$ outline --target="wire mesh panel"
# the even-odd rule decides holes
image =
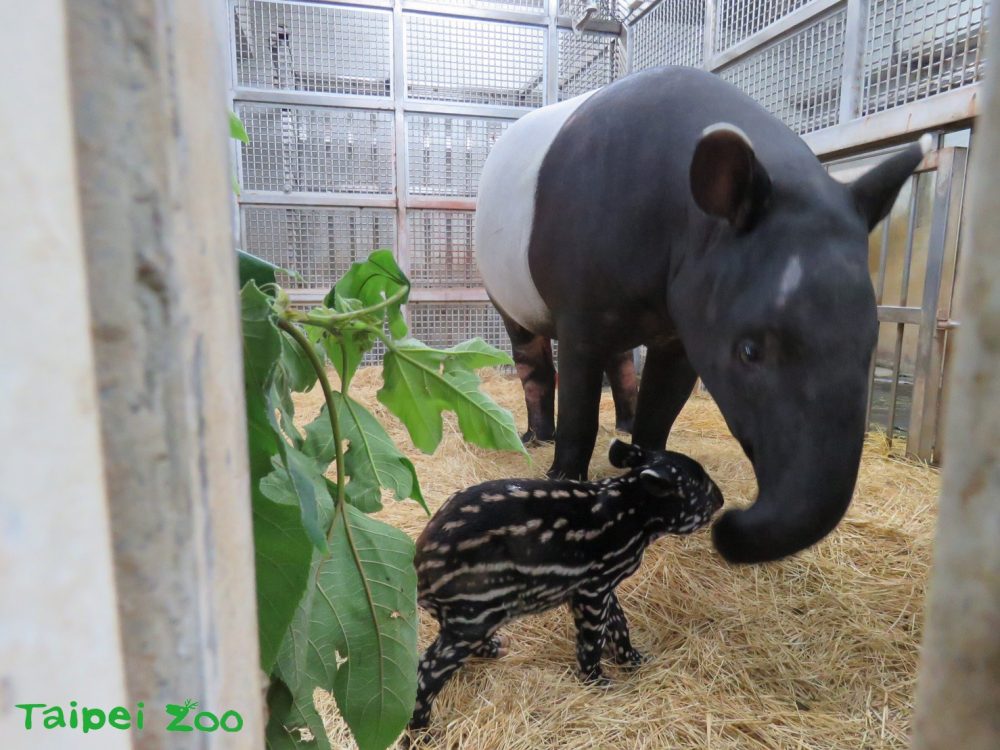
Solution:
[[[705,2],[697,0],[665,0],[639,19],[631,28],[633,51],[632,68],[638,70],[665,65],[680,65],[700,67],[704,64],[704,44]]]
[[[395,212],[389,209],[244,206],[241,215],[246,252],[303,275],[301,280],[286,278],[281,283],[291,288],[315,288],[328,289],[346,273],[352,263],[364,259],[375,249],[394,248],[396,232]]]
[[[410,195],[450,197],[476,197],[479,180],[486,158],[496,141],[509,125],[511,121],[487,118],[459,117],[411,114],[407,116],[408,186]]]
[[[543,28],[476,20],[470,20],[406,13],[406,60],[407,94],[410,99],[447,101],[520,107],[537,107],[543,104],[543,94],[545,45]]]
[[[586,33],[580,34],[567,30],[559,30],[559,62],[558,97],[560,101],[573,97],[604,86],[625,75],[626,62],[623,45],[617,36],[611,35]]]
[[[239,86],[261,89],[275,89],[388,97],[390,92],[391,48],[391,12],[296,3],[255,0],[235,0],[232,19],[237,59],[236,79]]]
[[[716,9],[716,27],[714,35],[714,52],[722,52],[765,28],[790,13],[808,4],[811,0],[719,0]]]
[[[474,239],[475,213],[471,211],[411,210],[407,215],[410,237],[410,262],[409,275],[415,286],[427,288],[439,287],[455,287],[476,288],[482,285],[474,254]]]
[[[837,124],[845,34],[846,10],[841,9],[723,70],[720,75],[741,88],[798,133],[805,133]]]
[[[618,4],[613,0],[559,0],[558,9],[558,14],[576,19],[583,17],[589,9],[593,9],[590,15],[590,19],[613,20],[620,20],[620,14]]]
[[[391,112],[350,109],[244,103],[239,105],[239,113],[250,137],[250,143],[242,146],[243,188],[249,190],[293,192],[392,194],[394,189],[393,170],[393,116]]]
[[[866,115],[918,100],[974,82],[982,78],[985,59],[983,53],[986,17],[985,0],[873,0],[870,7],[866,48],[863,106]]]
[[[414,303],[408,304],[408,316],[412,335],[432,347],[449,347],[471,338],[480,337],[493,346],[510,353],[510,342],[499,314],[489,302],[460,302],[452,303],[424,302]]]
[[[468,8],[480,8],[490,10],[500,10],[535,13],[545,13],[545,0],[433,0],[436,4]]]

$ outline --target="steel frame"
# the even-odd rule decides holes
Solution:
[[[416,209],[475,210],[475,198],[419,196],[408,194],[408,167],[407,114],[421,114],[514,120],[533,110],[520,107],[410,99],[406,93],[406,17],[414,15],[501,22],[544,30],[543,105],[558,101],[559,30],[572,29],[574,19],[559,12],[559,0],[546,0],[538,11],[475,8],[438,4],[424,0],[340,0],[336,2],[317,2],[313,0],[277,0],[283,5],[298,5],[331,8],[365,9],[391,13],[390,96],[374,96],[267,89],[239,85],[235,72],[237,68],[236,42],[231,28],[228,34],[230,102],[234,109],[241,103],[259,103],[344,108],[393,112],[393,154],[395,191],[393,196],[356,194],[289,192],[246,190],[238,198],[237,221],[243,206],[313,207],[361,207],[394,209],[396,213],[395,254],[403,271],[409,271],[410,259],[408,212]],[[483,288],[414,288],[410,298],[415,302],[484,301],[488,299]],[[625,41],[625,26],[619,22],[603,19],[588,22],[586,34],[598,36],[614,36]],[[292,290],[297,304],[319,301],[327,290],[305,288]],[[244,183],[238,145],[234,145],[234,162],[240,184]],[[241,244],[247,246],[246,230],[239,221]],[[229,15],[232,19],[238,0],[228,0]]]

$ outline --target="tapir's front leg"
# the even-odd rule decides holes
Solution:
[[[681,344],[679,339],[671,344],[649,348],[643,369],[633,433],[633,444],[652,450],[664,450],[670,429],[690,395],[697,380],[697,375],[690,363]]]
[[[560,325],[559,332],[559,368],[558,409],[556,432],[556,444],[554,461],[548,473],[549,477],[562,477],[572,479],[585,479],[597,437],[602,374],[606,358],[586,350],[586,340],[580,337],[574,327],[567,330]]]

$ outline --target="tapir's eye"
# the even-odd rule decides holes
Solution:
[[[737,345],[737,353],[741,361],[747,365],[752,365],[758,363],[762,357],[762,350],[758,343],[750,339],[743,339]]]

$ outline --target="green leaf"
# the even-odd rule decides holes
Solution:
[[[244,125],[237,115],[233,111],[229,110],[229,121],[230,137],[239,141],[245,144],[249,143],[250,139]]]
[[[342,390],[347,390],[353,377],[361,363],[364,355],[375,343],[374,333],[360,320],[357,324],[342,329],[339,336],[335,336],[321,328],[313,326],[306,326],[310,340],[317,344],[324,352],[337,371],[342,383]]]
[[[266,703],[268,711],[268,719],[265,731],[266,746],[267,750],[297,750],[298,746],[289,731],[285,728],[284,723],[291,712],[293,700],[290,690],[283,680],[276,676],[272,676],[266,695]]]
[[[272,457],[282,455],[286,445],[274,422],[273,408],[267,397],[274,369],[281,352],[281,338],[271,319],[269,298],[250,281],[241,292],[241,310],[244,351],[244,382],[248,431],[248,445],[255,548],[261,664],[265,671],[270,671],[282,640],[305,589],[312,551],[301,518],[302,512],[296,495],[286,499],[292,506],[284,508],[268,499],[261,490],[262,480],[273,471]]]
[[[443,351],[447,353],[450,361],[460,363],[464,368],[473,369],[509,365],[514,365],[513,360],[509,355],[487,343],[482,339],[477,337],[463,342]]]
[[[429,512],[421,492],[413,464],[397,448],[384,428],[366,408],[349,397],[333,393],[342,434],[349,446],[344,455],[345,475],[351,478],[345,489],[348,502],[365,512],[372,513],[381,509],[382,488],[389,489],[397,500],[412,498]],[[320,414],[306,429],[306,440],[301,450],[320,463],[328,463],[333,460],[335,450],[327,411],[325,405]]]
[[[272,668],[296,607],[305,590],[312,552],[312,546],[303,529],[299,507],[294,495],[288,495],[293,504],[278,504],[258,495],[253,498],[253,530],[262,668],[268,671]]]
[[[512,415],[478,390],[479,378],[465,365],[481,361],[486,354],[480,351],[451,353],[430,348],[413,340],[392,343],[383,360],[383,385],[377,396],[406,426],[414,445],[426,453],[434,452],[442,437],[441,411],[450,410],[456,413],[463,437],[468,441],[485,448],[525,452],[515,427]]]
[[[407,328],[401,312],[401,306],[408,299],[409,281],[399,268],[390,250],[379,250],[374,252],[364,261],[353,263],[347,274],[335,285],[324,301],[325,306],[344,312],[356,309],[348,300],[359,300],[363,307],[368,307],[379,303],[405,290],[400,300],[387,308],[380,314],[380,318],[387,320],[392,334],[395,338],[403,338],[406,334]]]
[[[338,668],[333,688],[334,697],[361,750],[383,750],[396,739],[412,715],[416,697],[417,651],[416,574],[413,566],[414,544],[407,535],[347,505],[344,514],[335,526],[331,543],[331,558],[320,566],[318,583],[325,596],[319,598],[313,612],[314,623],[321,618],[329,629],[333,645],[345,661]]]
[[[277,674],[288,686],[294,699],[284,727],[309,727],[316,737],[318,717],[311,697],[316,686],[332,690],[339,710],[349,726],[361,750],[383,750],[394,741],[411,717],[416,696],[417,644],[416,576],[413,566],[414,543],[404,533],[370,517],[348,504],[334,521],[330,557],[315,562],[307,595],[303,600],[282,645]]]
[[[321,626],[313,627],[313,612],[316,604],[324,595],[318,585],[319,568],[324,559],[315,553],[309,572],[307,592],[298,604],[281,647],[272,679],[285,685],[291,696],[290,706],[284,713],[278,725],[269,722],[267,730],[268,747],[274,750],[286,750],[289,746],[285,740],[292,740],[292,747],[298,747],[302,728],[307,728],[313,734],[316,750],[330,750],[330,744],[321,718],[314,705],[313,694],[316,687],[331,689],[337,675],[336,649],[332,642],[330,632]]]
[[[237,249],[240,288],[244,288],[248,282],[254,281],[258,287],[276,283],[276,271],[282,270],[276,265]]]

